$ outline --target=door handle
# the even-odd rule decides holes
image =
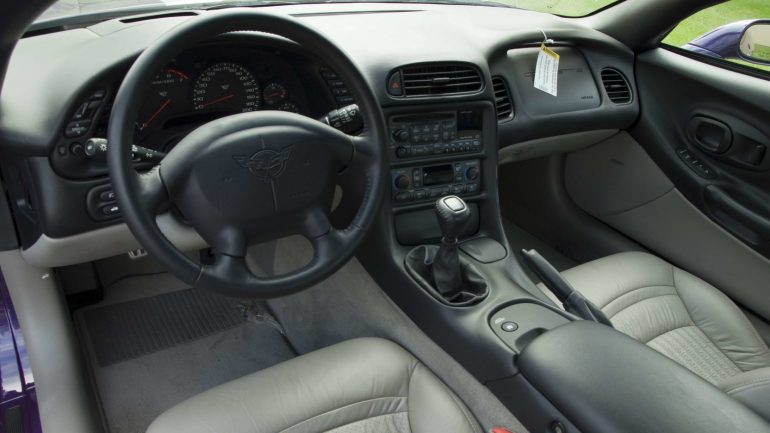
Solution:
[[[696,115],[689,120],[687,129],[688,137],[698,146],[710,152],[721,154],[727,151],[733,145],[733,136],[732,131],[728,125],[718,120],[700,115]]]

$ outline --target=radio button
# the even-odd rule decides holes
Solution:
[[[398,202],[402,202],[411,200],[412,196],[413,195],[409,192],[400,192],[395,195],[395,200]]]

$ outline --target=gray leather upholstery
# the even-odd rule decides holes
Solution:
[[[613,255],[578,266],[562,273],[566,280],[593,302],[608,316],[616,329],[648,345],[734,396],[770,420],[770,349],[737,306],[719,290],[702,280],[652,255],[639,252],[628,252]],[[541,285],[540,289],[555,300],[550,292]]]
[[[378,433],[482,433],[475,419],[466,407],[448,388],[421,363],[399,346],[387,340],[368,338],[352,340],[313,352],[214,388],[181,403],[159,416],[148,429],[148,433]]]

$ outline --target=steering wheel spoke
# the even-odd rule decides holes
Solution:
[[[352,140],[354,148],[354,157],[355,163],[363,164],[367,166],[378,164],[381,158],[381,150],[377,149],[377,146],[381,146],[374,137],[365,133],[361,135],[352,137]]]
[[[156,213],[160,208],[169,203],[169,197],[167,191],[160,173],[160,166],[156,166],[152,170],[137,175],[137,191],[141,202],[148,213]]]

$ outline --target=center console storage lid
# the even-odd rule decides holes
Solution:
[[[587,321],[577,321],[554,329],[537,338],[528,345],[518,359],[519,368],[525,378],[582,431],[597,433],[633,433],[676,432],[681,433],[770,432],[770,425],[753,412],[720,390],[673,361],[643,344],[608,327]]]

